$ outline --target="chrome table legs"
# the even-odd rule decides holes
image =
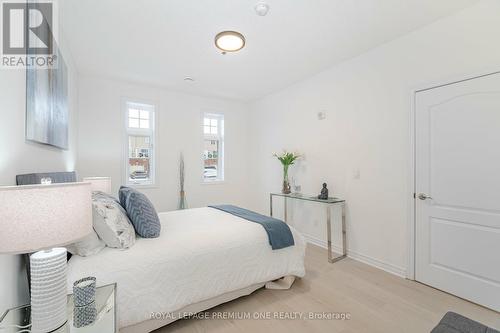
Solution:
[[[332,245],[332,238],[331,215],[331,208],[328,204],[327,209],[327,234],[328,256],[328,260],[331,264],[347,257],[346,231],[345,214],[345,203],[341,203],[342,213],[342,255],[335,257],[333,256]]]

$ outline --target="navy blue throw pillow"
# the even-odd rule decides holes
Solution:
[[[132,223],[137,234],[144,238],[154,238],[159,237],[161,229],[161,224],[157,213],[153,205],[147,197],[133,188],[122,186],[119,191],[119,197],[120,203],[126,211]]]

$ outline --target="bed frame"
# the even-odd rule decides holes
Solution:
[[[141,333],[153,331],[185,317],[201,312],[244,296],[247,296],[259,289],[265,287],[266,289],[283,290],[289,289],[295,281],[295,276],[285,276],[283,278],[265,283],[259,283],[234,291],[217,296],[213,298],[189,305],[171,313],[168,313],[169,316],[165,318],[153,319],[146,320],[140,323],[122,328],[118,331],[121,333]]]
[[[122,328],[118,331],[121,333],[138,333],[151,332],[182,318],[207,310],[216,306],[250,294],[266,285],[265,283],[261,283],[231,292],[223,294],[213,298],[189,305],[174,312],[169,314],[169,316],[165,318],[156,319],[150,319],[140,323]]]

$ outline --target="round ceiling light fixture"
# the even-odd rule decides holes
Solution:
[[[218,49],[222,51],[223,55],[227,52],[235,52],[240,50],[244,47],[246,42],[244,37],[241,33],[234,31],[225,31],[218,33],[215,37],[215,44]]]

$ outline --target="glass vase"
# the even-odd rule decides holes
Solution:
[[[289,165],[285,165],[283,166],[284,170],[283,181],[282,193],[285,194],[290,194],[291,192],[291,188],[288,176],[288,171]]]

